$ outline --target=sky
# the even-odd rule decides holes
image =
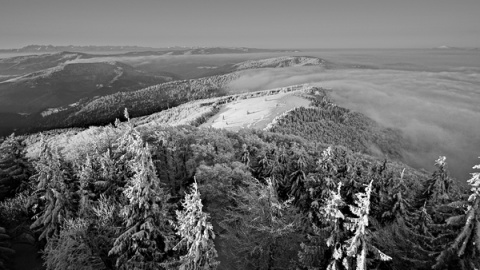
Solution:
[[[444,45],[459,47],[480,47],[480,0],[267,0],[71,0],[0,0],[0,48],[17,48],[32,44],[73,45],[133,45],[159,47],[176,46],[238,46],[264,48],[430,48]]]

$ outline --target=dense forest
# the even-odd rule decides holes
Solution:
[[[0,220],[0,269],[13,268],[11,242],[28,234],[42,254],[46,269],[457,269],[477,269],[480,265],[480,173],[474,173],[469,181],[472,191],[464,190],[449,176],[445,156],[435,161],[437,170],[430,174],[419,172],[398,162],[382,160],[336,145],[339,141],[321,143],[311,140],[311,132],[304,137],[257,130],[245,130],[234,132],[185,126],[175,127],[149,126],[136,128],[131,120],[122,123],[117,121],[115,125],[92,129],[91,137],[76,143],[62,144],[49,133],[5,138],[0,145],[0,183],[1,187]],[[71,129],[72,134],[81,132]]]
[[[298,107],[278,117],[268,128],[269,131],[285,134],[289,134],[301,136],[309,140],[317,141],[329,144],[342,145],[354,151],[366,153],[373,155],[382,156],[392,159],[402,159],[402,149],[405,149],[409,145],[401,135],[399,130],[388,128],[384,128],[373,120],[360,113],[351,111],[345,108],[336,105],[329,99],[327,90],[319,88],[311,88],[304,96],[311,100],[311,107]]]

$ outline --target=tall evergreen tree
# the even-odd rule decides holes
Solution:
[[[342,210],[346,205],[341,196],[341,182],[339,182],[337,191],[330,191],[330,195],[323,206],[318,205],[318,202],[312,204],[316,218],[310,213],[310,220],[313,230],[313,234],[307,236],[308,241],[301,244],[302,249],[299,254],[300,264],[308,269],[317,269],[338,270],[343,269],[343,262],[346,256],[346,252],[344,251],[343,242],[348,233],[344,228],[345,217]],[[326,219],[326,227],[319,227],[318,220]]]
[[[399,179],[394,183],[391,189],[390,194],[390,201],[391,207],[386,211],[382,214],[382,218],[393,219],[398,220],[403,223],[404,222],[411,204],[408,200],[407,195],[407,187],[404,178],[404,173],[405,169],[403,169]]]
[[[172,248],[171,245],[173,235],[172,230],[169,224],[172,221],[168,213],[168,194],[162,189],[154,167],[148,145],[143,146],[143,142],[139,132],[131,127],[127,132],[124,142],[129,142],[127,149],[130,159],[127,163],[129,170],[134,174],[128,181],[127,185],[123,193],[127,199],[127,204],[123,207],[122,213],[126,229],[121,235],[116,238],[114,245],[108,255],[117,255],[116,267],[119,269],[160,269],[166,258],[166,252]]]
[[[180,264],[179,269],[184,270],[217,269],[216,268],[219,263],[216,259],[217,255],[213,240],[216,237],[213,231],[213,227],[208,219],[209,219],[209,215],[202,210],[203,206],[197,186],[197,182],[194,182],[190,192],[185,196],[185,200],[182,204],[184,210],[176,211],[177,219],[177,226],[176,224],[177,234],[182,238],[175,248],[176,249],[186,249],[187,253],[180,258]]]
[[[28,179],[30,176],[30,166],[26,159],[22,153],[24,147],[21,144],[16,137],[12,134],[3,141],[0,145],[0,201],[7,196],[11,197],[17,192],[19,188],[25,189],[27,185]]]
[[[346,241],[346,252],[349,257],[355,257],[356,259],[355,265],[357,270],[367,270],[367,256],[369,253],[373,254],[373,260],[388,261],[392,258],[382,252],[372,244],[372,232],[368,229],[370,208],[370,201],[372,190],[372,180],[367,186],[364,193],[356,193],[355,206],[351,205],[349,206],[352,213],[358,217],[352,218],[347,218],[347,228],[353,232],[355,235]]]
[[[463,224],[460,232],[454,240],[436,259],[436,264],[432,267],[435,269],[467,269],[471,270],[480,268],[480,172],[472,173],[472,178],[467,181],[471,187],[471,194],[468,199],[468,206],[464,214],[448,218],[446,222],[450,225]],[[480,169],[480,165],[475,165],[473,169]]]
[[[232,194],[235,198],[236,206],[228,209],[220,225],[227,231],[223,238],[224,247],[234,259],[239,269],[267,269],[292,268],[291,262],[296,260],[300,246],[301,238],[300,234],[297,232],[298,228],[299,218],[298,214],[288,201],[283,203],[278,200],[277,195],[271,180],[267,178],[267,186],[257,182],[248,182],[246,187],[240,187]]]
[[[60,232],[49,239],[47,244],[43,253],[43,257],[45,261],[46,270],[62,270],[66,269],[79,270],[105,270],[107,269],[101,258],[92,248],[89,242],[90,237],[88,231],[89,222],[83,219],[68,219],[64,223]]]
[[[41,232],[39,239],[48,238],[59,231],[64,219],[69,218],[74,218],[76,214],[77,200],[75,186],[72,182],[69,175],[69,170],[67,166],[61,158],[57,148],[52,149],[44,139],[42,139],[41,146],[41,152],[39,160],[34,163],[34,167],[37,173],[32,177],[37,185],[36,190],[33,195],[35,199],[34,210],[37,213],[35,222],[31,226],[32,229],[37,229]]]
[[[426,202],[428,207],[433,206],[451,201],[453,193],[453,180],[449,177],[447,167],[446,158],[445,156],[441,156],[435,161],[435,165],[437,168],[430,177],[425,184],[424,190],[421,197],[420,204],[421,206]]]

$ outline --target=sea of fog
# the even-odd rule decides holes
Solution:
[[[332,70],[312,67],[307,67],[280,69],[270,69],[262,71],[252,71],[230,84],[235,88],[265,89],[303,83],[308,83],[331,89],[333,99],[339,105],[363,113],[386,126],[400,129],[407,140],[412,144],[404,153],[406,163],[414,167],[430,170],[434,169],[434,162],[440,155],[446,156],[451,174],[461,182],[469,179],[474,165],[480,163],[480,88],[480,50],[343,50],[312,51],[308,55],[317,56],[336,63],[365,65],[369,68],[341,68]]]

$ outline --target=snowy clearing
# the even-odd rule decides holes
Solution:
[[[300,96],[300,93],[304,94],[304,91],[293,91],[295,92],[280,93],[273,95],[264,96],[247,99],[238,100],[234,102],[226,104],[216,115],[212,117],[205,123],[200,126],[203,127],[224,128],[230,130],[238,130],[244,128],[264,129],[275,117],[287,111],[297,107],[309,107],[310,101],[304,97]]]

